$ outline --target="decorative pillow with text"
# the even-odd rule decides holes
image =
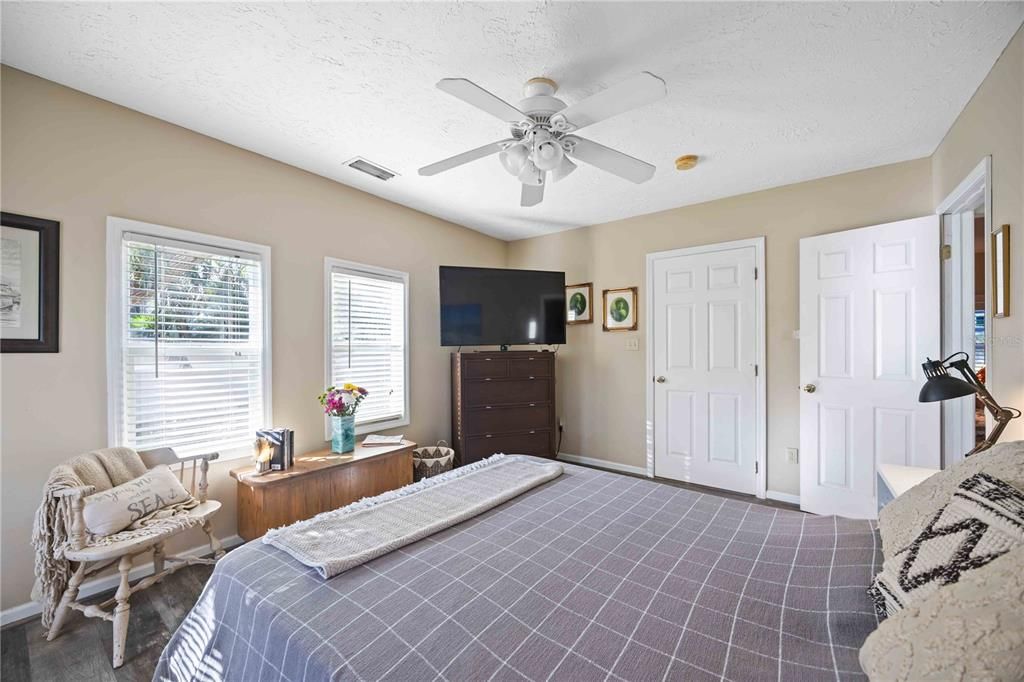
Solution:
[[[103,536],[113,534],[166,507],[190,500],[191,496],[166,465],[159,465],[141,476],[116,487],[86,497],[83,515],[87,529],[93,536]]]

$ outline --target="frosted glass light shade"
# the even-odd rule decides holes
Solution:
[[[522,172],[524,165],[528,160],[529,155],[529,151],[525,145],[520,142],[509,147],[499,154],[499,159],[504,168],[512,175],[517,176]]]
[[[546,141],[537,145],[533,154],[533,161],[538,168],[544,171],[551,171],[558,167],[561,162],[564,155],[561,146],[552,141]]]

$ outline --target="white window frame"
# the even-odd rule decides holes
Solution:
[[[409,274],[405,272],[331,257],[324,257],[324,350],[325,388],[332,384],[331,293],[331,276],[333,272],[343,272],[358,276],[381,277],[401,281],[404,288],[404,299],[403,314],[404,318],[403,361],[404,394],[403,416],[393,419],[360,424],[356,423],[356,435],[362,435],[410,425],[411,417],[410,352],[410,297]],[[331,440],[331,428],[330,419],[325,416],[325,440]]]
[[[124,235],[129,233],[142,235],[158,241],[162,239],[193,245],[202,249],[220,250],[259,257],[261,264],[261,278],[263,313],[262,387],[263,393],[263,421],[269,428],[273,423],[272,415],[271,280],[271,250],[269,246],[188,230],[116,217],[107,216],[106,290],[108,430],[108,447],[120,446],[121,418],[123,411],[122,361],[124,276],[122,255]],[[247,446],[224,451],[219,449],[221,460],[231,460],[251,455],[251,448]]]

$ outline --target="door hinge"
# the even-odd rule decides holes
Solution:
[[[755,474],[758,474],[759,472],[759,462],[755,461]]]
[[[940,260],[948,260],[952,258],[952,245],[945,244],[940,246]]]
[[[754,269],[754,279],[757,280],[759,275],[758,269],[756,266]]]
[[[755,373],[755,377],[759,376],[759,367],[756,363],[754,366]]]

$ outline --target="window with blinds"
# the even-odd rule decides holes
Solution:
[[[368,394],[356,413],[357,432],[365,432],[408,424],[407,278],[405,273],[374,268],[327,259],[327,299],[329,303],[327,376],[329,385],[356,384],[367,389]]]
[[[265,382],[266,377],[265,326],[263,259],[256,254],[126,232],[121,237],[119,316],[119,404],[116,413],[116,442],[137,449],[171,446],[181,455],[217,451],[230,455],[248,449],[258,428],[269,426]]]

